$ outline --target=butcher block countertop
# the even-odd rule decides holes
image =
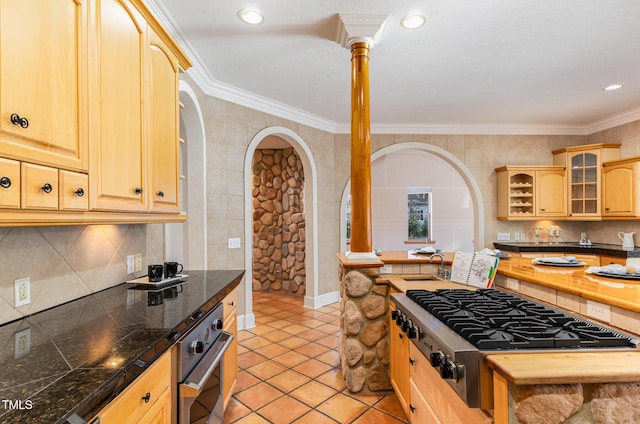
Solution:
[[[497,273],[506,276],[547,287],[563,292],[572,294],[631,311],[640,313],[640,280],[628,280],[604,277],[584,273],[588,266],[567,268],[539,265],[533,265],[530,258],[512,257],[500,260]],[[386,251],[381,254],[380,259],[385,264],[440,264],[440,259],[429,260],[430,255],[418,254],[412,254],[406,251]],[[445,259],[445,264],[451,264],[453,257],[453,252],[443,252]]]
[[[610,305],[636,312],[640,312],[640,280],[628,280],[604,277],[584,273],[588,266],[576,268],[565,268],[532,264],[532,258],[511,257],[507,259],[501,259],[498,268],[498,274],[530,282],[564,292],[569,293]]]
[[[595,383],[611,383],[634,382],[640,381],[640,350],[634,351],[610,351],[586,352],[493,354],[486,357],[486,361],[489,367],[503,376],[508,382],[518,385],[555,384],[580,383],[584,384]]]

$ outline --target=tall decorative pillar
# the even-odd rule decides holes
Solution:
[[[386,314],[388,307],[388,286],[376,284],[380,268],[383,264],[373,252],[372,242],[371,195],[371,170],[369,96],[369,52],[379,37],[387,15],[341,15],[336,42],[351,50],[351,102],[352,106],[351,123],[351,251],[337,256],[340,263],[341,323],[341,335],[339,350],[343,376],[348,389],[353,393],[365,394],[391,390],[389,375],[389,329]]]

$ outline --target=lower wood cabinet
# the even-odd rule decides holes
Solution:
[[[102,410],[92,422],[100,419],[100,424],[171,424],[173,412],[172,404],[171,369],[171,349],[157,360],[114,400]]]
[[[237,309],[238,299],[237,288],[225,297],[223,304],[223,309],[224,323],[223,330],[235,336],[224,355],[223,364],[223,392],[224,406],[225,410],[233,394],[238,376],[238,354]]]
[[[409,343],[412,362],[410,368],[411,408],[410,422],[415,423],[439,423],[446,424],[453,423],[476,424],[493,424],[493,419],[480,408],[469,408],[459,395],[451,388],[445,380],[441,378],[437,370],[431,366],[427,359],[413,343]]]
[[[389,345],[390,351],[390,378],[392,386],[401,405],[406,415],[410,416],[409,407],[410,399],[414,399],[410,396],[409,379],[410,364],[409,349],[410,341],[391,317],[391,313],[395,308],[395,304],[390,300],[389,318],[389,333],[390,341]]]

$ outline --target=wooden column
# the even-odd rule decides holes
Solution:
[[[352,60],[351,96],[352,102],[351,133],[351,252],[360,253],[369,253],[373,251],[372,244],[371,191],[370,119],[369,88],[369,44],[365,42],[356,42],[351,44]]]

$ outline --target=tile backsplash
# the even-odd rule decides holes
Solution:
[[[164,256],[164,224],[147,225],[107,225],[40,227],[14,227],[0,228],[0,268],[2,272],[0,279],[0,325],[115,285],[139,276],[146,275],[146,266],[150,263],[162,263]],[[29,276],[31,283],[31,304],[16,308],[14,301],[14,280]],[[127,255],[142,253],[143,270],[134,274],[127,274]]]

